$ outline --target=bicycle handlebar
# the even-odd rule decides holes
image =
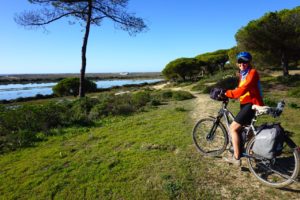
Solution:
[[[278,102],[277,107],[275,109],[273,108],[270,113],[274,118],[277,117],[279,117],[283,111],[285,104],[286,103],[282,100],[283,101]]]

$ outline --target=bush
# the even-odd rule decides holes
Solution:
[[[154,106],[158,106],[162,104],[161,103],[158,99],[153,99],[150,101],[150,105]]]
[[[172,98],[173,92],[170,90],[159,90],[157,91],[156,91],[151,94],[151,98],[154,99],[164,101],[162,100],[167,100]]]
[[[124,95],[119,95],[114,97],[113,102],[111,102],[110,107],[110,114],[115,115],[127,115],[131,114],[136,111],[139,107],[133,103],[132,95],[130,94],[122,94]]]
[[[188,111],[183,107],[177,107],[176,106],[175,111],[182,112]]]
[[[144,104],[142,96],[144,95],[138,94],[136,97],[135,102],[134,104],[133,98],[131,94],[115,95],[110,94],[107,94],[99,96],[99,102],[92,109],[88,117],[92,120],[98,119],[102,117],[102,116],[115,115],[128,115],[134,112],[139,108],[143,106],[142,104]]]
[[[31,146],[33,145],[36,140],[37,142],[37,136],[35,132],[33,132],[26,130],[21,130],[17,132],[13,132],[11,135],[10,133],[6,139],[7,140],[6,143],[7,144],[6,148],[12,149],[16,149],[18,147],[26,147]]]
[[[275,107],[277,106],[277,102],[275,100],[267,98],[264,98],[263,101],[266,106]]]
[[[88,117],[91,120],[96,120],[100,119],[103,115],[104,116],[109,114],[105,113],[106,108],[106,104],[102,103],[98,103],[100,104],[95,105],[91,110]]]
[[[104,116],[108,116],[111,112],[112,109],[115,96],[111,93],[103,93],[98,96],[98,101],[99,101],[91,110],[89,114],[89,119],[92,120],[96,120]]]
[[[90,112],[94,106],[98,103],[99,103],[99,100],[94,98],[84,97],[85,98],[81,98],[75,101],[74,102],[71,109],[71,114],[72,112],[71,119],[71,123],[73,124],[77,124],[85,126],[88,125],[92,124],[92,122],[89,116]]]
[[[288,93],[288,96],[293,97],[300,97],[300,88],[298,87],[299,88],[295,88],[291,89]]]
[[[113,106],[112,113],[114,115],[129,115],[135,112],[136,111],[136,107],[133,105],[129,103],[125,103],[121,104],[117,104],[114,108]]]
[[[290,108],[295,109],[299,109],[300,107],[297,103],[292,103],[294,102],[288,104]]]
[[[146,91],[139,91],[141,92],[134,93],[132,96],[132,101],[135,106],[139,108],[139,107],[143,107],[144,106],[149,102],[151,101],[150,92]]]
[[[69,119],[66,113],[68,109],[65,105],[61,104],[48,103],[44,105],[27,105],[15,107],[8,108],[0,111],[0,130],[1,134],[0,136],[0,140],[2,144],[0,147],[0,151],[4,151],[8,149],[15,149],[19,147],[29,146],[38,140],[37,133],[43,131],[47,135],[50,129],[56,127],[64,125]]]
[[[225,89],[226,90],[233,89],[237,87],[238,83],[238,77],[228,77],[226,78],[225,78],[219,81],[215,84],[214,85],[206,86],[203,90],[204,93],[208,93],[210,92],[212,88],[216,88],[216,87]]]
[[[190,93],[186,91],[173,91],[173,93],[172,98],[179,101],[190,99],[194,98],[194,96]]]
[[[54,94],[58,96],[67,96],[71,95],[76,96],[79,94],[79,90],[80,80],[79,78],[65,78],[57,83],[52,89]],[[86,79],[84,82],[86,92],[93,92],[97,90],[97,85],[92,81]]]
[[[282,76],[278,76],[277,79],[278,82],[285,85],[290,86],[296,86],[300,84],[300,76],[299,74],[295,74],[295,75]]]
[[[160,104],[160,101],[164,101],[172,99],[175,100],[182,101],[180,100],[185,100],[190,99],[195,97],[190,93],[186,91],[179,91],[163,90],[159,90],[161,91],[157,91],[151,94],[151,99],[153,100],[157,100]]]
[[[163,99],[167,99],[172,98],[173,94],[174,93],[170,90],[164,90],[166,91],[162,91],[161,96]]]

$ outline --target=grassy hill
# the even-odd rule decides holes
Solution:
[[[201,94],[198,98],[182,101],[172,101],[165,105],[148,108],[141,112],[128,116],[108,117],[102,120],[97,121],[96,125],[87,127],[76,127],[57,129],[57,135],[48,137],[47,141],[39,142],[35,146],[0,155],[0,199],[300,199],[300,188],[298,183],[282,190],[270,188],[260,184],[248,170],[244,160],[242,169],[224,163],[220,157],[214,158],[203,157],[196,150],[192,142],[191,133],[195,120],[207,116],[207,107],[211,113],[216,113],[220,103],[210,100],[207,95]],[[277,90],[273,89],[266,91],[266,96],[271,96],[272,101],[284,98],[288,104],[280,120],[285,128],[294,132],[293,139],[300,145],[300,129],[299,124],[300,114],[298,106],[291,106],[292,104],[300,105],[300,98],[288,97],[288,90]],[[238,102],[231,102],[231,107],[236,113],[238,106]],[[271,120],[271,118],[266,117],[261,119],[261,122]],[[272,83],[273,79],[269,78],[268,83]]]

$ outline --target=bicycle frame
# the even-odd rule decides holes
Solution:
[[[231,111],[230,112],[227,108],[227,106],[229,102],[227,99],[227,101],[223,101],[222,106],[222,108],[220,109],[216,118],[216,124],[219,124],[222,118],[224,118],[226,127],[227,135],[228,135],[229,143],[233,142],[232,141],[230,131],[230,125],[233,120],[234,122],[234,118],[235,118]],[[245,128],[247,130],[246,134],[248,137],[248,133],[249,134],[251,130],[255,136],[257,133],[256,129],[254,126],[254,125],[256,121],[257,115],[255,115],[253,119],[251,121],[250,125],[244,126],[244,130]],[[211,131],[213,132],[216,127],[213,127]]]

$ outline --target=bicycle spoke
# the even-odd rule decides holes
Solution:
[[[271,160],[265,159],[255,154],[251,151],[254,142],[254,138],[247,144],[247,152],[248,156],[247,159],[250,170],[258,179],[260,181],[265,184],[269,186],[280,188],[285,186],[291,183],[296,179],[299,169],[299,155],[293,151],[290,151],[286,145],[282,154]]]
[[[286,179],[289,179],[290,177],[279,172],[280,171],[275,170],[268,166],[262,163],[259,163],[258,165],[263,168],[268,172],[269,171],[276,173],[276,174],[281,176],[282,177]]]
[[[219,124],[215,126],[215,120],[210,118],[206,119],[204,119],[199,121],[196,125],[193,130],[193,139],[196,146],[199,151],[205,155],[218,155],[224,151],[227,145],[227,139],[226,135],[227,133],[223,125]]]

